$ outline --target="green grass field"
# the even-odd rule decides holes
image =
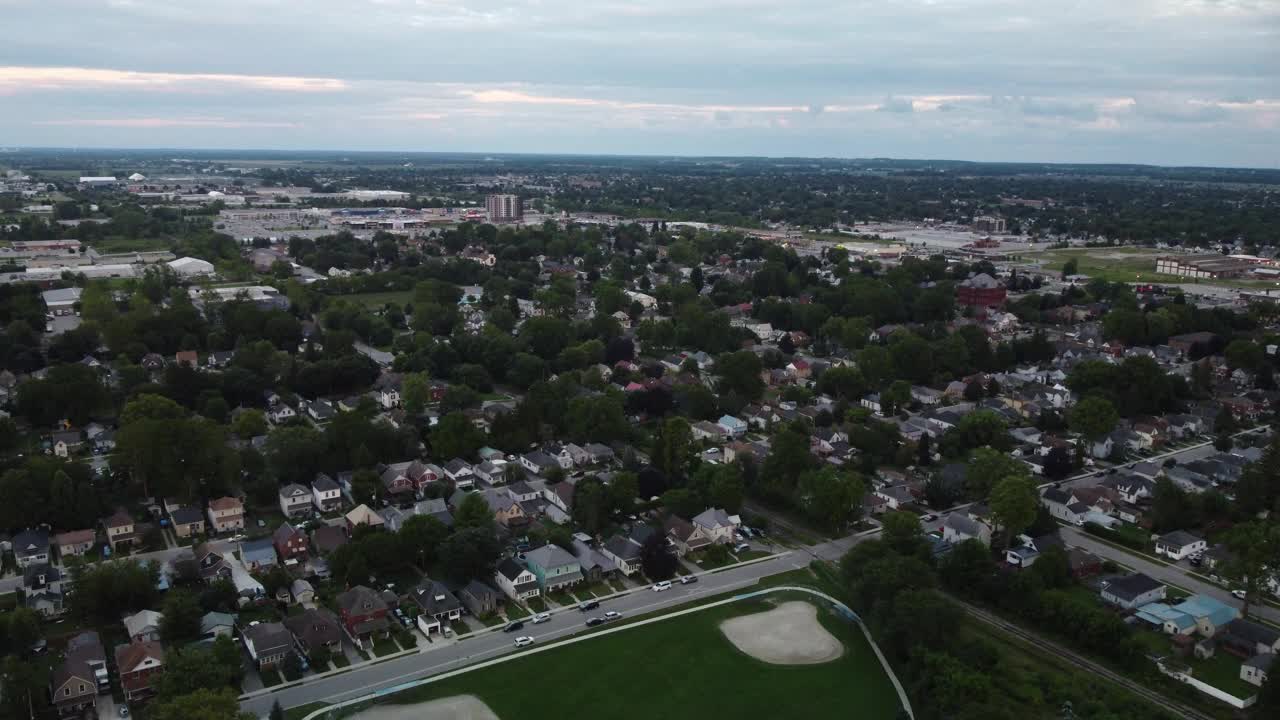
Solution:
[[[387,303],[392,303],[402,308],[406,303],[410,302],[413,296],[413,290],[397,291],[355,294],[338,296],[343,299],[348,299],[374,309],[381,308]]]
[[[846,652],[839,660],[812,666],[778,666],[761,662],[738,651],[720,632],[718,623],[731,617],[772,608],[763,601],[750,601],[719,607],[558,648],[415,689],[394,697],[398,703],[414,703],[466,694],[478,696],[503,720],[533,720],[587,716],[619,720],[663,718],[742,717],[789,717],[818,719],[855,716],[861,720],[894,719],[899,707],[897,695],[858,628],[827,613],[821,615],[824,625],[845,643]],[[530,693],[529,678],[554,679],[554,691]]]

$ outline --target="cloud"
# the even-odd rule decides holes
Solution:
[[[887,97],[882,104],[875,108],[878,112],[899,113],[912,113],[914,110],[914,104],[912,100],[908,98],[894,97]]]
[[[292,122],[240,120],[232,120],[220,118],[133,117],[135,118],[88,118],[41,120],[33,121],[34,125],[72,127],[105,127],[146,129],[151,128],[212,128],[235,129],[258,128],[297,128],[303,125]]]
[[[1221,104],[1217,103],[1173,98],[1161,96],[1135,98],[1133,109],[1139,117],[1170,123],[1212,123],[1222,121],[1228,118],[1231,113]]]
[[[330,78],[204,73],[161,73],[78,67],[45,67],[1,66],[0,71],[0,93],[11,94],[29,91],[127,90],[141,91],[254,90],[295,93],[337,92],[348,88],[346,81]]]

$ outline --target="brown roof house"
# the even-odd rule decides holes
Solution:
[[[56,535],[54,540],[61,557],[81,556],[92,548],[96,540],[96,531],[92,529],[85,529],[66,532]]]
[[[293,638],[283,623],[267,622],[254,622],[242,632],[244,643],[251,657],[260,669],[269,669],[281,664],[292,650]]]
[[[50,688],[51,699],[60,716],[80,716],[88,708],[95,704],[98,693],[109,689],[109,680],[104,649],[97,631],[85,631],[73,637],[68,641],[64,660],[52,673]]]
[[[336,616],[328,610],[322,609],[309,609],[285,619],[284,624],[292,636],[295,644],[302,654],[309,656],[317,650],[324,648],[335,654],[342,652],[342,626]]]
[[[210,526],[215,533],[230,532],[243,530],[245,526],[243,505],[239,499],[232,497],[221,497],[208,502],[208,511]]]
[[[118,646],[115,650],[115,658],[120,681],[127,700],[148,696],[153,693],[154,677],[164,671],[164,649],[158,641],[143,641]]]
[[[102,521],[105,529],[108,541],[113,551],[117,551],[120,546],[130,547],[137,540],[135,522],[128,513],[122,509]]]

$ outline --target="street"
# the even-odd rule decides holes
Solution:
[[[457,642],[443,645],[420,645],[420,652],[272,692],[268,692],[242,700],[242,709],[264,718],[276,700],[285,708],[316,702],[337,702],[408,681],[456,669],[468,664],[490,659],[515,650],[513,634],[503,633],[500,627],[465,636]],[[540,625],[526,624],[519,634],[533,636],[540,644],[585,631],[585,620],[611,610],[630,618],[702,598],[755,585],[761,578],[807,567],[815,555],[825,558],[837,557],[841,547],[857,543],[857,537],[782,554],[750,564],[699,575],[699,582],[687,585],[674,584],[670,590],[658,593],[646,587],[617,598],[602,600],[600,609],[584,613],[570,606],[553,612],[551,620]]]

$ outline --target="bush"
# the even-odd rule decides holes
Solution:
[[[326,647],[322,646],[311,651],[308,656],[309,662],[313,670],[319,672],[328,667],[332,656],[331,651]]]
[[[286,658],[282,666],[282,674],[287,681],[295,681],[300,679],[302,675],[301,661],[296,653],[290,653]]]

